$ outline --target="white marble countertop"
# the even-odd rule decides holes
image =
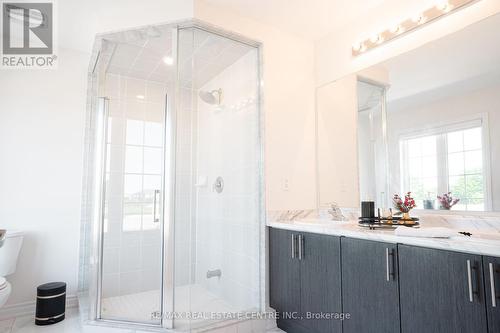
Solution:
[[[404,244],[460,252],[500,257],[500,232],[496,230],[467,229],[469,228],[456,229],[456,235],[449,238],[431,238],[399,236],[395,235],[393,230],[371,230],[358,226],[357,222],[341,222],[321,220],[317,220],[282,222],[278,222],[268,221],[267,226],[275,228],[291,230],[296,231],[347,237],[392,243]],[[458,233],[460,231],[472,232],[472,237],[464,236]],[[423,224],[422,229],[426,227]],[[438,226],[434,224],[433,227]]]

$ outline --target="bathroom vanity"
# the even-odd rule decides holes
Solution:
[[[297,221],[269,223],[270,273],[270,304],[281,314],[297,313],[297,318],[283,316],[278,321],[278,326],[288,332],[373,332],[378,333],[407,332],[471,333],[500,332],[500,172],[500,111],[500,67],[498,61],[500,48],[491,44],[489,35],[500,28],[500,15],[495,15],[424,45],[416,45],[412,50],[324,84],[317,88],[316,119],[317,207],[321,217],[326,207],[355,208],[354,220],[358,220],[360,201],[374,202],[374,213],[362,217],[393,217],[399,207],[393,199],[409,195],[416,206],[410,217],[420,218],[422,230],[431,226],[449,227],[454,231],[449,239],[396,236],[392,230],[365,230],[355,223]],[[319,320],[313,323],[299,318],[318,311],[322,313],[340,313],[343,320]],[[333,220],[344,216],[330,210]],[[461,236],[458,231],[472,232],[472,237]]]
[[[392,232],[363,230],[353,223],[340,226],[312,225],[278,222],[269,223],[270,279],[270,305],[281,315],[277,326],[289,333],[300,332],[306,333],[339,332],[478,332],[500,332],[500,327],[500,253],[500,241],[468,238],[434,239],[424,239],[394,236]],[[313,315],[317,320],[306,320]]]

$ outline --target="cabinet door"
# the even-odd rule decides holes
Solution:
[[[483,261],[485,281],[485,293],[486,295],[485,300],[487,307],[487,315],[489,332],[500,332],[500,258],[492,257],[483,257]]]
[[[300,312],[300,261],[296,258],[292,258],[297,254],[297,250],[293,256],[292,254],[294,245],[292,245],[298,233],[279,229],[269,228],[269,255],[270,287],[270,304],[277,312],[279,316],[278,322],[278,326],[284,329],[286,325],[292,323],[291,317],[294,313],[297,317]]]
[[[343,321],[343,332],[347,333],[368,332],[381,332],[388,333],[400,331],[398,278],[397,267],[397,245],[357,239],[342,238],[341,242],[342,260],[342,281],[343,311],[350,314],[350,319]]]
[[[453,333],[457,332],[468,333],[476,333],[487,332],[486,313],[483,280],[482,257],[475,255],[402,245],[398,245],[399,261],[401,327],[403,333],[419,332],[436,333]]]
[[[332,236],[304,233],[300,235],[299,249],[303,252],[299,253],[299,258],[301,265],[301,314],[302,318],[301,325],[307,328],[307,332],[328,333],[337,332],[341,332],[341,321],[338,319],[332,319],[333,314],[342,312],[341,303],[341,276],[340,253],[340,238]]]

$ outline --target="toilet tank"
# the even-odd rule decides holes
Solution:
[[[3,277],[14,273],[16,269],[17,261],[20,250],[22,245],[23,239],[23,232],[13,231],[7,230],[3,244],[0,248],[0,276]]]

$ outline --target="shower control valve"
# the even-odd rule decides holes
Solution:
[[[223,191],[224,187],[224,182],[223,178],[219,176],[220,177],[217,177],[213,185],[213,188],[215,192],[220,193]]]

